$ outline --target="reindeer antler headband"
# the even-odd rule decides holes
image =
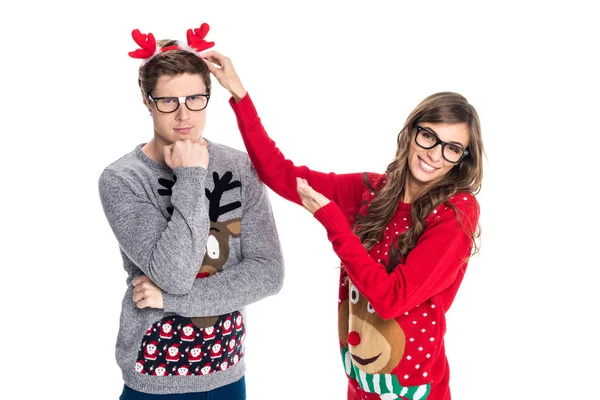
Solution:
[[[187,44],[178,41],[176,45],[161,47],[157,47],[153,33],[143,34],[137,29],[132,30],[132,37],[140,48],[128,53],[130,57],[143,60],[144,65],[157,54],[171,50],[182,50],[190,52],[200,56],[201,52],[214,46],[214,42],[208,42],[204,40],[209,30],[209,25],[203,22],[200,27],[187,30]]]

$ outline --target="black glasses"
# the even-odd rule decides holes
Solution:
[[[434,132],[426,128],[416,125],[417,132],[415,136],[415,141],[417,145],[424,149],[431,149],[440,144],[442,147],[442,155],[449,163],[458,164],[469,152],[461,147],[459,145],[442,141]]]
[[[210,96],[209,94],[197,94],[184,97],[153,97],[148,93],[148,98],[155,103],[158,110],[163,113],[171,113],[176,111],[179,107],[183,102],[190,111],[201,111],[207,107]]]

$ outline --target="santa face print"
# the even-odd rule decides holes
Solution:
[[[149,344],[146,346],[147,352],[147,353],[151,355],[154,354],[157,348],[154,344]]]
[[[190,352],[193,357],[197,357],[199,356],[201,352],[200,348],[195,347],[197,348],[192,348]]]
[[[345,347],[347,347],[353,363],[362,371],[369,374],[388,374],[398,365],[404,353],[404,345],[398,347],[397,342],[406,343],[405,333],[395,319],[383,320],[375,313],[373,307],[358,291],[354,285],[350,285],[349,299],[342,303],[339,314],[340,340]],[[392,348],[391,341],[392,337],[396,345]]]
[[[210,374],[232,366],[243,361],[242,343],[245,332],[243,325],[243,316],[237,312],[220,316],[216,323],[203,329],[198,329],[190,322],[191,318],[176,316],[168,316],[152,325],[152,333],[149,337],[145,336],[138,354],[137,364],[133,363],[132,368],[140,374],[155,376],[161,374],[165,376],[200,375]],[[238,320],[242,323],[241,329],[233,330]],[[224,327],[229,327],[229,332],[225,331]]]

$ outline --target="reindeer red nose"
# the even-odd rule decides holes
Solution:
[[[361,341],[360,336],[357,331],[353,331],[348,334],[347,341],[350,345],[354,346],[358,346],[359,345]]]

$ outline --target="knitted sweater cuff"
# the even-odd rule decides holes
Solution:
[[[349,230],[350,228],[348,221],[340,209],[335,202],[331,201],[331,202],[324,206],[314,213],[314,217],[326,228],[329,234],[336,233],[342,233]]]

